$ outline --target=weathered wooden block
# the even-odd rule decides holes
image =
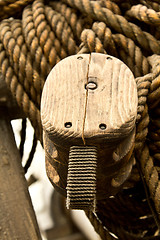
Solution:
[[[135,131],[135,124],[137,113],[137,105],[138,101],[136,84],[133,74],[127,66],[117,58],[107,55],[96,53],[71,56],[63,60],[54,67],[50,73],[45,84],[42,95],[41,112],[42,123],[44,132],[44,143],[46,155],[46,163],[48,176],[55,187],[61,192],[66,194],[69,152],[71,146],[95,146],[97,150],[96,181],[96,199],[102,199],[115,194],[129,175],[131,171],[133,163],[132,153],[134,145]],[[69,175],[71,170],[69,168]]]

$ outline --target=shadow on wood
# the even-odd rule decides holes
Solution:
[[[24,240],[41,240],[41,238],[36,218],[33,209],[30,197],[28,191],[23,169],[21,165],[21,161],[19,153],[17,149],[12,130],[9,120],[1,117],[0,120],[0,239],[3,240],[23,239]],[[3,116],[3,112],[1,112],[1,116]]]

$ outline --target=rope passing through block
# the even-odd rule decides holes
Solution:
[[[67,208],[76,209],[91,210],[95,210],[96,204],[96,179],[97,157],[97,148],[92,146],[73,146],[70,148],[69,157],[68,169],[67,186],[67,198],[66,202]]]

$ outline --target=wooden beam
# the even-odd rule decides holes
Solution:
[[[30,197],[28,191],[23,169],[21,165],[21,161],[19,153],[16,146],[12,129],[9,120],[4,117],[2,119],[2,114],[1,112],[0,125],[0,239],[7,240],[19,239],[28,240],[40,240],[41,238],[36,218],[33,209]]]

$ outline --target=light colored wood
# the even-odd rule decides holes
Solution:
[[[137,89],[133,74],[125,64],[116,58],[108,55],[93,53],[91,55],[87,54],[79,55],[69,57],[63,60],[54,67],[48,77],[43,91],[42,98],[41,112],[43,128],[57,144],[61,139],[65,142],[75,144],[75,143],[82,144],[82,134],[84,129],[84,138],[88,144],[92,143],[95,144],[106,141],[111,141],[123,138],[129,134],[133,129],[135,124],[137,111]],[[65,127],[66,123],[71,123],[73,125],[69,128]],[[88,85],[86,84],[92,81],[92,86]],[[96,88],[92,89],[94,83],[96,84]],[[85,86],[89,86],[86,90]],[[106,125],[106,129],[102,128]]]
[[[44,129],[52,138],[56,142],[75,142],[78,140],[82,145],[82,132],[84,116],[85,109],[86,93],[85,85],[87,77],[88,71],[89,61],[90,55],[84,54],[80,56],[72,56],[67,58],[63,60],[54,67],[50,73],[45,84],[42,95],[41,108],[41,112],[42,124]],[[64,124],[69,122],[73,123],[71,128],[66,128]]]
[[[3,119],[1,114],[0,123],[0,239],[5,240],[16,240],[20,239],[27,240],[41,240],[41,238],[39,230],[28,191],[23,169],[21,165],[21,160],[16,145],[11,127],[9,121],[4,118]]]
[[[130,70],[123,62],[116,58],[111,56],[102,54],[92,53],[91,56],[91,60],[89,66],[88,78],[88,82],[92,81],[97,84],[96,90],[88,89],[88,93],[84,134],[87,143],[91,143],[90,139],[92,138],[96,139],[93,141],[101,142],[101,138],[104,144],[105,141],[111,141],[123,138],[129,134],[132,130],[135,125],[136,118],[137,112],[137,88],[133,74]],[[99,124],[106,124],[106,129],[101,129]]]
[[[130,175],[134,161],[132,154],[134,148],[135,132],[135,124],[137,113],[138,96],[137,95],[137,88],[133,74],[127,66],[121,61],[114,57],[98,53],[92,53],[73,56],[64,59],[53,68],[46,81],[42,95],[41,114],[44,133],[44,144],[46,155],[46,163],[47,173],[53,185],[62,193],[66,196],[67,174],[67,169],[69,152],[70,146],[81,145],[87,145],[96,146],[98,151],[97,174],[97,191],[96,195],[97,199],[102,199],[117,193],[126,179]],[[72,124],[70,127],[65,125],[65,123]]]

